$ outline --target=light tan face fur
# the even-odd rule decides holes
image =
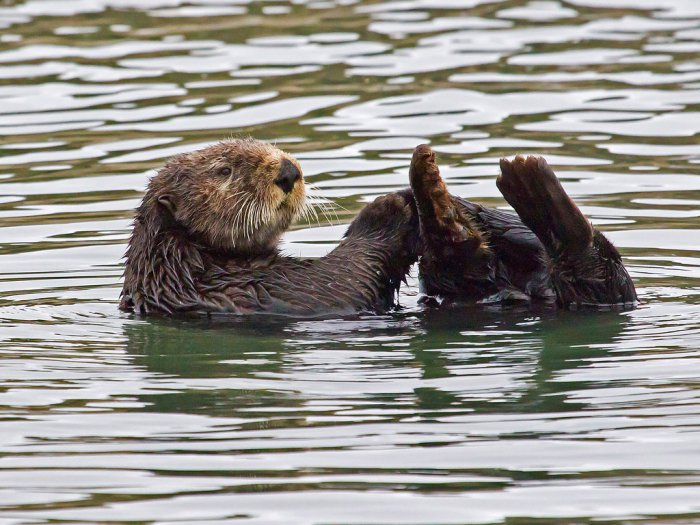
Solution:
[[[168,209],[178,224],[186,228],[193,237],[214,250],[251,255],[266,253],[275,248],[281,235],[298,215],[305,211],[306,196],[302,172],[297,160],[270,144],[250,139],[243,139],[223,142],[195,152],[174,157],[152,180],[148,188],[156,202]],[[300,177],[288,194],[274,181],[279,177],[285,159],[298,169]]]

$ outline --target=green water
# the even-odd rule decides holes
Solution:
[[[250,2],[246,0],[33,0],[0,4],[0,523],[317,524],[700,524],[700,143],[700,3],[695,0],[405,0],[385,2],[355,0]],[[240,134],[268,140],[298,156],[314,194],[334,209],[316,223],[295,225],[282,244],[288,255],[321,256],[333,247],[358,209],[376,196],[405,186],[412,148],[427,141],[435,148],[451,192],[493,206],[506,207],[495,185],[498,157],[533,152],[546,156],[584,211],[620,247],[644,304],[635,311],[586,313],[470,308],[423,312],[414,275],[401,293],[402,310],[392,315],[317,320],[241,319],[203,323],[140,319],[117,312],[121,263],[132,216],[149,176],[171,155]]]

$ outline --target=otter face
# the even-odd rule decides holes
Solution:
[[[151,204],[159,208],[160,213],[169,214],[176,223],[183,227],[199,242],[214,250],[246,256],[262,255],[273,251],[281,235],[296,217],[305,210],[306,196],[302,171],[296,159],[270,144],[252,139],[240,139],[222,142],[198,151],[176,156],[151,180],[144,204],[150,195]]]

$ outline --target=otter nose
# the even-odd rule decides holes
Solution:
[[[282,163],[280,173],[274,182],[278,186],[286,193],[290,193],[292,191],[297,180],[301,179],[301,174],[297,167],[293,163],[286,159]]]

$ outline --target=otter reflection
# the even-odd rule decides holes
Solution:
[[[519,380],[517,386],[500,398],[471,401],[468,406],[478,412],[565,412],[585,407],[568,395],[573,385],[557,380],[565,372],[590,365],[591,361],[606,356],[617,347],[624,333],[632,328],[633,321],[628,312],[587,310],[580,312],[528,307],[517,305],[503,307],[496,305],[481,307],[474,305],[463,305],[445,309],[433,309],[426,312],[422,318],[423,335],[413,338],[411,349],[417,360],[423,363],[424,377],[448,377],[463,353],[472,350],[471,364],[484,367],[485,375],[499,368]],[[418,400],[434,409],[444,409],[461,405],[460,400],[443,392],[438,396],[427,390]],[[598,388],[599,385],[577,384],[576,389]],[[459,351],[451,353],[445,351],[453,348]]]
[[[272,313],[298,316],[382,312],[394,307],[396,294],[410,267],[420,259],[420,276],[426,293],[447,302],[508,301],[539,302],[566,307],[636,304],[635,289],[616,249],[580,212],[543,159],[517,157],[511,162],[503,159],[497,185],[518,215],[489,209],[450,195],[440,176],[433,151],[424,144],[415,149],[409,173],[411,189],[383,196],[366,206],[352,222],[339,246],[323,258],[308,260],[281,256],[277,251],[278,240],[294,219],[308,211],[301,167],[293,157],[271,145],[251,139],[230,141],[172,158],[151,181],[137,213],[126,255],[125,279],[120,308],[142,314]]]
[[[550,309],[535,313],[522,307],[501,309],[459,305],[451,311],[444,309],[379,318],[361,317],[301,321],[288,319],[244,318],[217,322],[202,320],[183,323],[162,319],[146,323],[131,323],[126,326],[127,352],[151,373],[169,379],[167,392],[156,392],[147,399],[156,411],[217,414],[249,418],[259,413],[265,417],[280,413],[299,420],[315,413],[307,410],[310,401],[334,399],[327,410],[337,405],[386,411],[409,409],[439,415],[445,410],[484,413],[573,411],[578,405],[568,394],[573,385],[556,380],[564,372],[583,366],[613,350],[630,322],[629,315],[618,312],[558,312]],[[577,384],[576,390],[597,386]]]

